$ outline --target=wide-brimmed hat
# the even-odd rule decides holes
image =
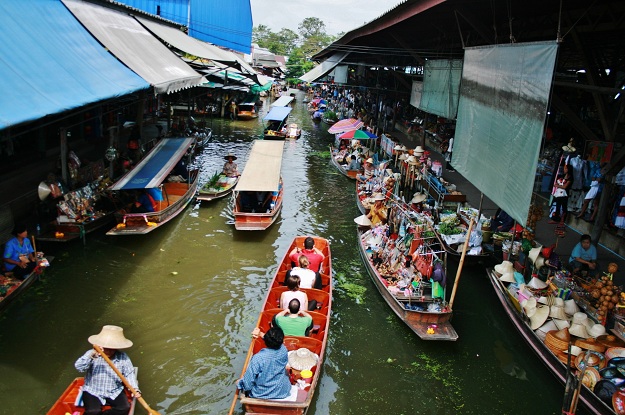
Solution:
[[[224,159],[227,160],[230,158],[233,158],[233,160],[237,160],[237,157],[231,153],[228,153],[225,157],[224,155]]]
[[[417,146],[414,150],[414,153],[421,153],[421,154],[425,152],[425,149],[420,146],[421,145]]]
[[[399,156],[399,160],[402,161],[406,160],[409,156],[405,153],[403,153]]]
[[[397,144],[394,148],[395,151],[402,151],[402,146],[398,144],[398,146]]]
[[[572,316],[577,312],[579,312],[579,308],[576,303],[574,299],[571,299],[564,301],[564,310],[567,315]]]
[[[386,197],[381,193],[377,193],[373,196],[373,200],[376,201],[385,201],[386,199]]]
[[[573,335],[580,338],[585,339],[589,338],[590,337],[587,331],[586,325],[582,323],[577,323],[574,319],[569,329],[569,332]]]
[[[545,306],[537,306],[536,300],[533,297],[527,300],[526,300],[521,303],[526,314],[530,320],[530,326],[532,330],[536,330],[544,324],[547,319],[549,315],[549,307]]]
[[[540,254],[542,247],[543,246],[539,247],[533,248],[529,251],[528,255],[528,259],[529,257],[531,263],[533,264],[537,261],[536,260]]]
[[[500,281],[505,282],[515,283],[516,281],[514,277],[514,272],[505,272],[507,273],[503,273],[499,278]]]
[[[539,290],[543,289],[547,287],[547,284],[543,281],[536,277],[532,277],[530,281],[527,285],[528,285],[528,287]]]
[[[562,306],[553,305],[550,307],[550,311],[549,316],[555,319],[564,320],[568,319],[567,318],[567,317]]]
[[[366,215],[362,215],[354,219],[354,221],[357,225],[362,226],[371,226],[372,224],[370,220],[368,219]]]
[[[299,349],[288,352],[288,364],[293,368],[301,371],[305,370],[309,370],[316,365],[319,359],[318,355],[312,352],[306,348],[299,348]]]
[[[415,156],[413,154],[406,159],[406,162],[409,164],[417,164],[418,162]]]
[[[619,338],[613,335],[609,334],[603,334],[605,335],[601,335],[596,338],[598,342],[609,348],[615,348],[617,347],[622,348],[625,346],[625,342]]]
[[[366,164],[367,163],[373,164],[374,162],[375,161],[371,158],[369,158],[366,160]]]
[[[561,330],[565,328],[567,328],[567,330],[570,326],[570,324],[568,320],[553,318],[552,322],[553,321],[557,328],[557,329]]]
[[[605,334],[607,332],[606,331],[605,327],[601,324],[596,323],[588,331],[589,336],[595,338],[596,338]]]
[[[501,264],[495,265],[494,269],[496,273],[500,274],[501,275],[508,272],[514,272],[514,270],[513,263],[509,261],[503,261]]]
[[[411,203],[420,203],[426,200],[427,199],[427,195],[423,193],[415,193],[412,200],[411,199]]]
[[[125,338],[122,328],[114,325],[106,325],[102,327],[100,334],[93,335],[88,338],[88,342],[94,345],[97,345],[103,348],[112,349],[124,349],[132,346],[133,342]]]

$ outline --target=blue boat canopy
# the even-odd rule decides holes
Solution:
[[[149,87],[148,83],[116,59],[93,38],[60,1],[40,0],[23,1],[0,1],[0,45],[0,68],[0,114],[0,129],[76,108],[95,102],[127,95]]]
[[[154,188],[159,186],[165,179],[179,161],[185,154],[187,150],[195,139],[194,137],[189,137],[185,138],[163,138],[158,143],[142,160],[137,166],[127,173],[108,190],[126,190]]]
[[[292,110],[292,108],[288,107],[272,107],[270,111],[268,113],[263,119],[263,120],[270,121],[281,121],[285,120]]]

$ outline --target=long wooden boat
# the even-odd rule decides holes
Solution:
[[[365,233],[359,231],[359,250],[366,268],[374,284],[389,307],[405,324],[423,340],[438,340],[455,341],[459,337],[451,324],[452,312],[447,306],[440,307],[440,311],[429,311],[429,305],[436,301],[432,294],[432,285],[423,282],[419,282],[420,292],[412,292],[406,296],[405,290],[397,290],[391,291],[391,286],[389,286],[387,280],[373,264],[373,252],[366,244],[365,238],[373,234],[369,231]],[[424,251],[424,255],[438,255],[434,250]]]
[[[108,231],[107,235],[118,236],[144,234],[148,233],[162,226],[174,218],[186,208],[196,194],[199,176],[197,170],[192,170],[188,172],[189,177],[187,181],[166,181],[169,175],[181,159],[186,157],[195,140],[192,136],[185,138],[166,138],[161,140],[144,158],[136,167],[125,175],[109,189],[114,191],[137,192],[152,188],[159,188],[162,193],[163,200],[158,202],[154,212],[144,213],[138,213],[118,212],[117,217],[118,222],[117,226]]]
[[[79,222],[61,222],[57,219],[52,222],[48,228],[48,230],[40,235],[36,236],[36,239],[40,241],[51,242],[68,242],[81,238],[85,243],[86,235],[108,226],[115,221],[114,211],[110,211],[102,214],[90,220]]]
[[[34,283],[38,280],[40,276],[45,269],[44,267],[32,272],[22,280],[20,280],[4,275],[0,275],[0,287],[3,287],[2,291],[5,295],[0,295],[0,312],[7,308],[10,304],[24,292]],[[45,258],[48,264],[55,258],[52,255]]]
[[[330,146],[331,161],[334,166],[340,173],[349,178],[353,180],[356,180],[358,172],[357,170],[348,170],[340,163],[339,162],[334,155],[336,149],[332,146]]]
[[[281,174],[281,165],[284,142],[256,140],[253,144],[247,163],[234,190],[234,203],[233,212],[235,229],[240,230],[265,230],[275,222],[282,208],[284,190]]]
[[[356,180],[356,203],[359,210],[363,215],[367,213],[370,205],[370,194],[366,190],[366,184]]]
[[[238,182],[239,177],[233,177],[229,178],[222,174],[215,185],[211,185],[207,183],[206,185],[199,189],[196,199],[202,201],[211,201],[217,199],[223,198],[231,193]]]
[[[77,414],[82,415],[84,412],[84,406],[78,406],[76,401],[79,399],[79,395],[84,384],[84,377],[78,377],[73,380],[47,413],[47,415],[67,415],[68,413],[73,415]],[[131,397],[130,393],[126,391],[126,394],[130,405],[130,409],[127,415],[135,415],[136,399]]]
[[[287,119],[293,108],[286,106],[273,106],[271,109],[263,119],[263,121],[267,123],[267,126],[264,130],[264,140],[285,140],[287,131],[286,126]]]
[[[535,333],[526,321],[527,318],[522,314],[522,309],[520,303],[510,292],[496,274],[493,269],[487,267],[486,271],[488,278],[493,286],[495,292],[511,322],[526,342],[547,367],[552,374],[563,384],[566,384],[567,378],[567,370],[566,366],[545,344]],[[579,400],[592,414],[615,414],[614,409],[610,407],[589,389],[584,385],[582,385],[579,396]]]
[[[249,120],[253,119],[258,118],[258,113],[256,110],[256,106],[255,102],[248,102],[239,104],[238,108],[237,119],[242,120]]]
[[[302,132],[298,125],[294,123],[288,125],[287,130],[285,136],[286,139],[296,139],[300,138]]]
[[[313,376],[310,386],[297,391],[296,399],[292,401],[258,399],[244,396],[241,392],[239,396],[246,414],[299,415],[305,414],[311,403],[316,389],[319,383],[327,344],[332,306],[332,272],[331,255],[329,243],[326,239],[314,236],[315,246],[326,256],[319,271],[322,277],[322,289],[301,289],[307,293],[309,300],[313,299],[317,300],[317,311],[309,311],[313,319],[313,329],[308,337],[292,336],[285,336],[284,344],[289,351],[306,348],[319,356],[318,364],[312,368]],[[293,248],[298,247],[303,248],[306,237],[298,236],[293,241],[281,261],[262,306],[256,325],[261,331],[266,332],[269,328],[272,317],[282,310],[278,307],[280,295],[287,289],[283,284],[287,270],[291,269],[292,265],[289,254]],[[245,363],[242,371],[244,375],[252,356],[266,346],[261,338],[252,339],[249,349],[248,358]]]

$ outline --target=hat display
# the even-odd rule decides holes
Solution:
[[[133,342],[125,338],[122,328],[114,325],[106,325],[102,327],[100,334],[93,335],[88,338],[88,342],[94,345],[97,345],[103,348],[112,349],[124,349],[132,346]]]
[[[574,299],[571,299],[564,301],[564,310],[567,315],[572,316],[576,313],[579,312],[579,308],[576,303]]]
[[[375,161],[371,158],[369,158],[366,160],[366,164],[367,163],[373,164],[374,162]]]
[[[381,193],[376,193],[373,198],[374,201],[385,201],[386,199],[386,197]]]
[[[542,247],[537,247],[531,249],[528,254],[528,258],[529,258],[532,264],[533,264],[537,261],[536,260],[540,254]]]
[[[535,289],[539,290],[543,289],[547,287],[547,284],[543,281],[536,277],[532,277],[530,281],[527,285],[532,288]]]
[[[423,193],[418,193],[420,192],[416,193],[415,193],[412,200],[411,199],[411,203],[420,203],[426,200],[427,199],[427,195]]]
[[[507,273],[503,273],[499,278],[500,281],[505,282],[515,283],[516,281],[514,277],[514,273],[512,272],[505,272]]]
[[[609,334],[606,334],[602,335],[596,337],[597,341],[601,344],[609,348],[623,348],[624,345],[625,347],[625,342],[617,337],[613,335]]]
[[[495,265],[494,269],[496,273],[500,274],[501,275],[508,272],[512,273],[514,270],[512,262],[508,261],[503,261],[501,264]]]
[[[224,155],[224,159],[227,160],[230,158],[233,158],[233,160],[237,160],[237,157],[231,153],[228,153],[225,157]]]
[[[299,348],[299,349],[288,352],[288,364],[293,368],[301,371],[305,370],[309,370],[317,364],[319,357],[317,354],[313,353],[307,348]]]
[[[357,225],[362,226],[371,226],[372,224],[370,220],[368,219],[366,215],[362,215],[354,219],[354,221]]]
[[[589,336],[595,338],[599,336],[603,335],[607,332],[606,331],[605,327],[601,324],[594,324],[588,331]]]

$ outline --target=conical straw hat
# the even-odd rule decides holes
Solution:
[[[500,281],[505,282],[515,283],[516,281],[514,277],[514,273],[512,272],[507,272],[503,274],[502,274],[500,278],[499,277]]]
[[[528,257],[533,265],[536,261],[536,260],[540,254],[542,247],[542,246],[539,247],[533,248],[529,251],[528,256]]]
[[[573,322],[575,323],[572,323],[569,329],[570,334],[585,339],[589,337],[590,337],[584,324],[577,323]]]
[[[554,318],[553,320],[552,320],[558,329],[561,330],[565,328],[569,328],[570,326],[570,324],[568,320],[566,320]]]
[[[371,226],[372,224],[370,220],[368,219],[366,215],[362,215],[354,219],[354,222],[360,226]]]
[[[38,186],[38,196],[41,201],[45,200],[50,193],[51,193],[51,189],[49,185],[42,181]]]
[[[550,311],[549,316],[555,319],[565,320],[568,318],[567,317],[564,311],[563,307],[554,305],[550,307]]]

